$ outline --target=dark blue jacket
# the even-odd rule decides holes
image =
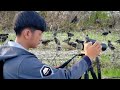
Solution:
[[[57,69],[51,66],[45,64],[40,61],[42,60],[40,60],[33,54],[28,51],[23,49],[24,48],[19,48],[15,46],[12,46],[8,43],[4,44],[6,45],[0,47],[0,60],[3,60],[4,62],[3,71],[4,79],[79,79],[91,65],[91,61],[90,60],[87,56],[83,57],[83,59],[78,62],[71,67],[70,69],[62,68]],[[14,41],[13,43],[15,43]]]

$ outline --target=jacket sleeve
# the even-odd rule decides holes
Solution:
[[[90,57],[84,56],[80,61],[73,65],[70,69],[62,68],[57,69],[51,66],[45,64],[41,62],[40,61],[39,59],[35,58],[30,58],[24,59],[21,63],[19,67],[18,74],[18,78],[25,79],[79,79],[84,73],[91,65],[91,62],[89,58]]]

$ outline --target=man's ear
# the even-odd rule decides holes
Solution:
[[[26,39],[30,39],[30,38],[32,35],[31,31],[29,29],[25,29],[23,32],[23,34]]]

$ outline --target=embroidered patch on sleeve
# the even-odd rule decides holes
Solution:
[[[40,73],[42,77],[48,76],[53,74],[53,72],[52,68],[46,65],[42,65],[44,66],[40,69]]]

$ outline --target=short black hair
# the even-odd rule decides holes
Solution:
[[[37,30],[41,30],[42,32],[46,31],[46,23],[43,17],[39,15],[36,11],[22,11],[18,13],[15,17],[13,23],[13,27],[16,34],[16,35],[20,35],[23,29],[26,28],[32,28]]]

